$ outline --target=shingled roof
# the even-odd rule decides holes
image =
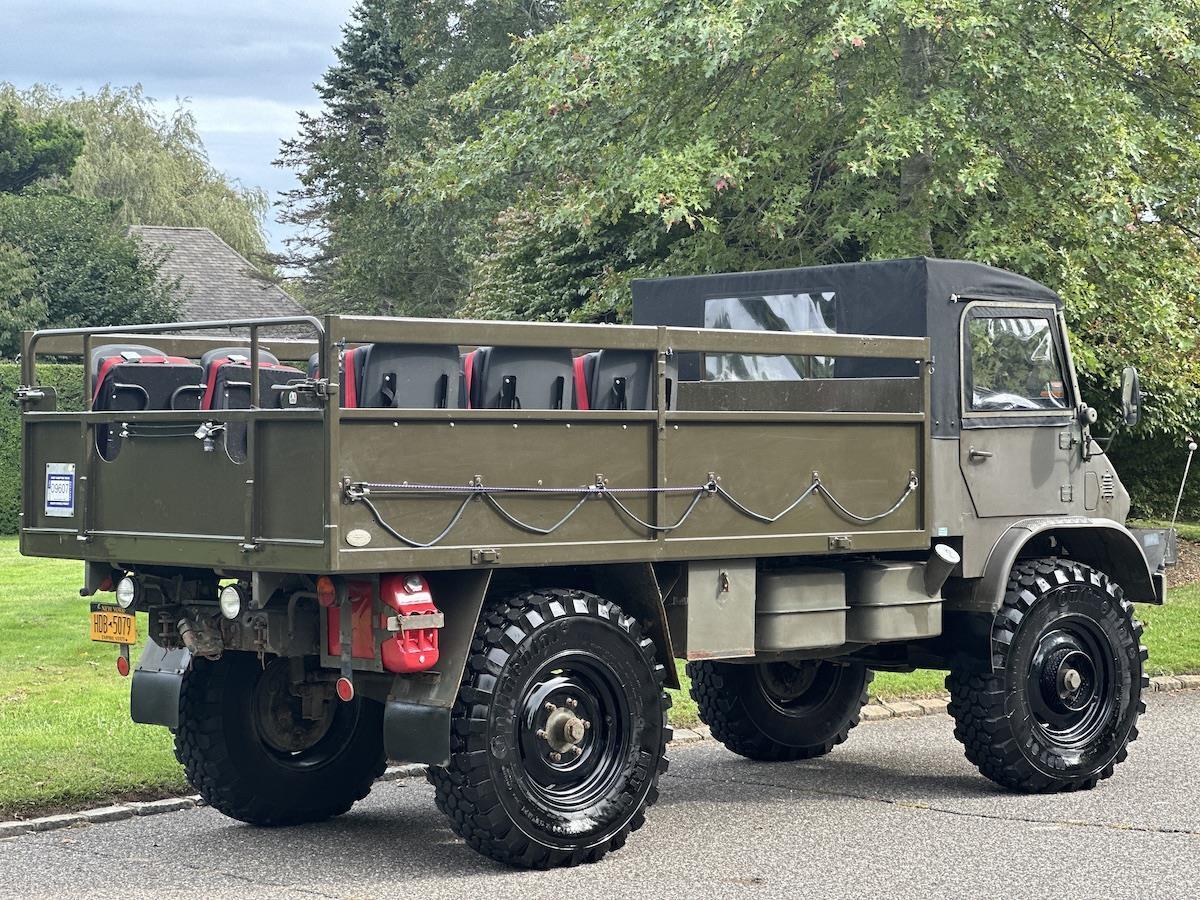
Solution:
[[[187,321],[305,315],[306,311],[285,291],[262,275],[251,262],[234,250],[212,231],[206,228],[134,225],[129,230],[148,250],[167,250],[160,274],[167,279],[179,278],[182,304],[178,320]]]

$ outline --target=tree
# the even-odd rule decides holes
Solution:
[[[285,218],[303,230],[292,246],[292,263],[306,268],[305,292],[317,307],[373,313],[445,314],[467,293],[471,256],[478,247],[479,225],[504,206],[503,202],[413,206],[392,204],[391,161],[434,143],[459,140],[472,132],[476,117],[451,109],[450,98],[484,71],[509,65],[511,35],[536,32],[553,17],[557,4],[543,0],[363,0],[355,8],[337,51],[337,60],[317,87],[325,107],[318,116],[302,115],[300,136],[284,144],[277,164],[296,169],[302,186],[288,198]]]
[[[404,211],[465,204],[518,182],[509,211],[489,224],[493,249],[475,274],[474,306],[516,315],[543,308],[547,315],[605,319],[621,313],[630,277],[822,263],[923,254],[970,258],[1021,271],[1061,291],[1076,335],[1076,361],[1094,391],[1114,389],[1122,363],[1137,363],[1154,398],[1150,427],[1174,431],[1200,418],[1200,356],[1197,352],[1200,216],[1200,11],[1191,3],[1000,4],[978,0],[812,3],[777,0],[606,3],[578,0],[555,26],[520,40],[511,67],[484,74],[453,102],[477,126],[462,139],[431,144],[398,160],[394,186]],[[596,268],[586,253],[568,303],[556,285],[572,280],[564,272],[549,285],[519,261],[534,236],[606,253],[613,264]],[[611,252],[618,234],[628,252]]]
[[[0,358],[16,356],[20,351],[21,331],[35,329],[47,321],[48,307],[37,277],[37,272],[28,255],[18,248],[5,243],[0,243]]]
[[[177,312],[176,283],[160,278],[161,259],[148,258],[114,225],[111,204],[43,191],[27,191],[20,194],[0,194],[0,356],[16,353],[21,329],[50,326],[67,327],[117,325],[172,320]]]
[[[23,122],[14,106],[4,106],[0,111],[0,192],[14,193],[43,178],[68,175],[83,147],[84,137],[81,131],[68,125],[60,119],[49,119],[32,124]]]
[[[111,203],[117,223],[208,227],[240,253],[253,261],[264,262],[267,254],[262,222],[270,206],[265,192],[231,182],[209,162],[192,114],[181,104],[170,115],[162,115],[140,87],[120,88],[105,86],[93,94],[61,95],[56,89],[39,85],[24,92],[0,83],[0,102],[17,106],[28,120],[42,124],[64,120],[85,138],[83,150],[64,183],[67,190],[77,196]]]

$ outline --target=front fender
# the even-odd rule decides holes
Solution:
[[[1009,573],[1027,545],[1036,538],[1055,537],[1059,546],[1070,552],[1063,555],[1102,570],[1122,588],[1127,598],[1136,602],[1162,603],[1162,599],[1156,591],[1153,577],[1141,545],[1127,528],[1113,520],[1082,517],[1041,517],[1023,520],[1010,527],[997,541],[989,555],[983,574],[975,589],[974,607],[996,613],[1003,600]]]

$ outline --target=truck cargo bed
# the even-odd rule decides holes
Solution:
[[[807,554],[919,549],[930,546],[926,474],[930,444],[927,339],[631,327],[329,317],[304,321],[315,333],[314,341],[259,339],[258,332],[279,322],[199,323],[38,333],[26,352],[22,550],[25,554],[204,568],[290,572],[371,572]],[[655,361],[656,401],[647,409],[341,408],[337,372],[296,386],[311,407],[266,408],[276,397],[254,397],[259,409],[57,412],[51,391],[38,398],[34,355],[85,351],[102,339],[151,340],[175,353],[196,355],[230,338],[164,337],[165,331],[248,326],[254,348],[270,348],[282,359],[337,360],[340,352],[362,344],[551,347],[642,351]],[[816,379],[779,390],[761,383],[684,383],[669,402],[668,361],[678,351],[888,358],[916,361],[912,379]],[[95,431],[106,426],[122,437],[113,459],[97,453]],[[49,502],[60,493],[63,472],[72,475],[70,508]],[[215,428],[220,438],[209,450],[196,432]],[[244,446],[233,446],[238,427],[245,430]]]

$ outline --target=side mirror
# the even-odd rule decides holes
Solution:
[[[1123,371],[1121,387],[1122,416],[1125,424],[1131,427],[1137,425],[1141,416],[1142,398],[1137,368],[1128,365]]]

